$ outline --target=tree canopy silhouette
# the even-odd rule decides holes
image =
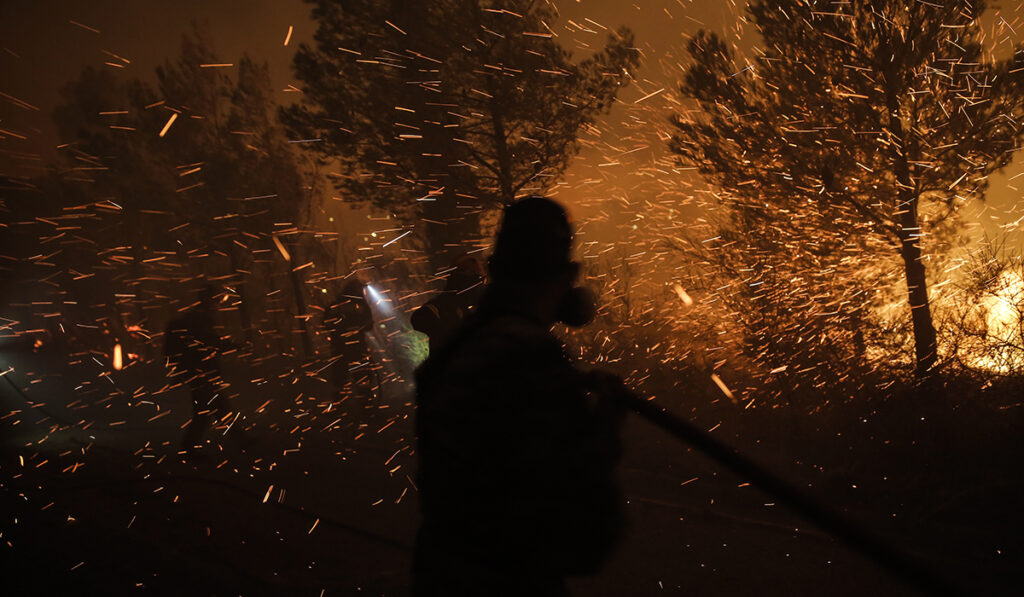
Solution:
[[[839,3],[810,0],[754,1],[748,8],[751,21],[764,41],[752,63],[737,65],[734,52],[717,35],[702,32],[689,42],[690,64],[680,88],[700,109],[672,117],[677,130],[670,147],[731,197],[734,216],[748,226],[774,227],[779,234],[803,233],[834,249],[836,241],[883,243],[902,259],[913,326],[917,372],[923,375],[937,362],[937,339],[930,308],[922,240],[954,220],[965,203],[984,198],[990,174],[1007,165],[1024,135],[1024,90],[1020,49],[1013,57],[997,61],[987,47],[979,19],[987,4],[983,1],[920,2],[861,0]]]
[[[412,2],[401,0],[310,0],[318,27],[313,46],[302,45],[293,64],[303,92],[303,103],[286,110],[290,124],[323,157],[341,164],[333,180],[346,200],[371,203],[409,225],[416,224],[435,255],[448,243],[460,243],[479,232],[479,218],[526,193],[541,193],[553,186],[577,151],[577,133],[611,103],[639,60],[628,28],[610,32],[608,43],[585,60],[575,62],[551,28],[558,15],[552,3],[535,0],[442,0],[434,2]]]
[[[63,89],[63,102],[53,115],[72,164],[65,181],[80,185],[79,194],[105,200],[93,204],[119,215],[94,233],[101,245],[124,245],[110,250],[133,270],[125,283],[135,287],[148,279],[145,267],[161,268],[175,260],[186,269],[162,269],[160,277],[176,277],[188,272],[217,276],[239,294],[243,329],[252,337],[252,317],[269,288],[246,289],[271,280],[272,276],[252,276],[253,270],[273,262],[256,254],[277,255],[276,244],[294,235],[309,203],[301,168],[280,123],[267,67],[245,57],[225,68],[201,27],[182,38],[181,52],[156,69],[156,86],[142,80],[118,78],[111,69],[88,69]],[[298,316],[306,312],[304,289],[296,282],[295,263],[287,264]],[[290,245],[289,258],[295,255],[294,241]]]

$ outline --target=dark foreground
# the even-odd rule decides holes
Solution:
[[[56,367],[48,354],[8,348],[0,356],[10,379],[0,381],[2,447],[0,451],[0,555],[5,595],[408,595],[410,551],[417,525],[412,414],[406,387],[392,387],[373,411],[343,403],[326,409],[324,382],[300,366],[282,359],[262,362],[258,382],[236,362],[228,370],[250,429],[244,438],[228,437],[185,460],[175,449],[189,412],[187,394],[179,390],[143,396],[134,388],[154,385],[162,370],[144,364],[101,379],[117,388],[74,388],[88,364]],[[889,401],[869,407],[839,408],[809,416],[768,409],[709,408],[670,395],[665,404],[746,452],[930,566],[975,595],[1020,595],[1024,590],[1022,547],[1024,477],[1019,473],[1021,408],[1011,399],[981,407],[969,397],[939,398],[928,404]],[[759,492],[640,420],[629,421],[622,475],[631,527],[628,539],[601,575],[573,582],[575,595],[917,595]]]

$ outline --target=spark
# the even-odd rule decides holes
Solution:
[[[272,239],[275,245],[286,262],[287,261],[291,262],[291,257],[289,253],[277,235],[273,235]]]
[[[164,126],[159,133],[158,137],[164,137],[167,132],[171,126],[177,118],[178,113],[173,111],[170,117]]]
[[[413,230],[409,230],[392,240],[382,245],[384,247],[386,247],[396,242],[402,238],[413,232],[411,231]]]
[[[665,91],[664,87],[642,97],[634,102],[634,104],[638,104]]]
[[[69,18],[69,23],[91,32],[98,34],[100,33],[100,30],[70,19]]]
[[[6,99],[17,106],[26,109],[36,111],[40,111],[39,108],[25,101],[9,95],[0,91],[0,96]]]
[[[385,20],[384,22],[389,26],[391,27],[403,35],[407,35],[407,33],[389,21]]]
[[[718,375],[712,372],[711,377],[712,381],[716,384],[725,396],[735,403],[736,399],[732,392]]]
[[[674,291],[686,307],[690,307],[694,305],[694,301],[690,296],[679,283],[675,283],[673,286]]]

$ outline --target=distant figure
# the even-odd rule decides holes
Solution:
[[[181,445],[182,450],[190,450],[196,447],[213,423],[232,424],[233,411],[224,390],[218,353],[231,347],[230,343],[221,339],[214,327],[216,288],[208,285],[200,290],[197,303],[182,316],[170,322],[166,330],[164,351],[170,362],[175,368],[180,370],[185,382],[190,387],[193,410],[193,415],[186,428]]]
[[[446,342],[451,335],[464,321],[475,307],[483,291],[484,271],[480,261],[472,256],[464,255],[455,260],[452,270],[448,276],[444,290],[438,295],[423,305],[412,315],[411,322],[415,330],[428,335],[430,352],[435,351]]]
[[[574,285],[580,266],[570,260],[572,232],[563,207],[548,199],[533,196],[507,207],[489,267],[491,279],[476,313],[417,370],[417,429],[419,457],[419,492],[422,520],[412,567],[415,597],[518,596],[567,596],[565,576],[596,573],[619,540],[622,522],[621,502],[613,471],[620,452],[620,426],[624,413],[603,390],[616,385],[611,376],[588,375],[576,369],[550,328],[557,321],[583,326],[593,314],[585,293]]]
[[[369,373],[368,357],[369,353],[366,341],[366,335],[372,328],[373,318],[364,296],[363,284],[356,280],[352,280],[345,287],[325,313],[323,322],[328,332],[332,356],[332,378],[337,391],[352,390],[355,380],[368,377]],[[359,372],[357,368],[365,369]]]

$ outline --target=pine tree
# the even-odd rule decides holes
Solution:
[[[244,56],[229,67],[211,66],[222,64],[202,29],[198,27],[183,39],[180,53],[156,69],[156,86],[137,79],[121,79],[111,72],[88,69],[64,90],[65,101],[53,115],[77,169],[69,171],[88,196],[108,198],[118,207],[117,217],[97,238],[106,244],[122,244],[131,250],[133,268],[149,260],[160,266],[168,255],[175,255],[188,270],[197,268],[238,293],[243,329],[252,340],[255,316],[277,273],[289,278],[296,316],[307,315],[305,286],[296,270],[297,230],[308,209],[309,195],[304,189],[303,172],[281,126],[267,67]],[[284,266],[267,259],[256,260],[256,252],[278,255],[276,239],[290,249]],[[144,272],[138,268],[129,279],[144,280]],[[312,350],[307,333],[303,338],[308,352]],[[254,270],[269,262],[264,275]]]
[[[793,239],[813,237],[827,250],[837,243],[874,244],[880,240],[902,259],[910,306],[918,374],[923,375],[936,363],[938,346],[930,308],[922,241],[953,222],[965,203],[985,198],[989,175],[1007,165],[1024,135],[1024,94],[1020,52],[1006,60],[996,60],[985,46],[979,18],[987,5],[984,1],[909,2],[901,0],[854,0],[842,3],[813,0],[753,1],[748,16],[764,41],[753,63],[738,66],[733,53],[717,35],[701,32],[688,45],[692,61],[680,88],[700,109],[673,117],[677,130],[671,148],[730,196],[735,220],[795,232]]]
[[[534,0],[443,0],[436,2],[310,0],[318,27],[314,46],[301,46],[293,64],[303,92],[303,102],[286,113],[293,129],[327,160],[336,160],[341,167],[334,180],[346,200],[370,204],[417,228],[436,257],[446,245],[471,240],[479,233],[480,219],[525,194],[546,192],[555,184],[576,153],[578,131],[610,105],[639,59],[629,30],[610,31],[608,45],[576,63],[551,29],[558,14],[551,3]]]

